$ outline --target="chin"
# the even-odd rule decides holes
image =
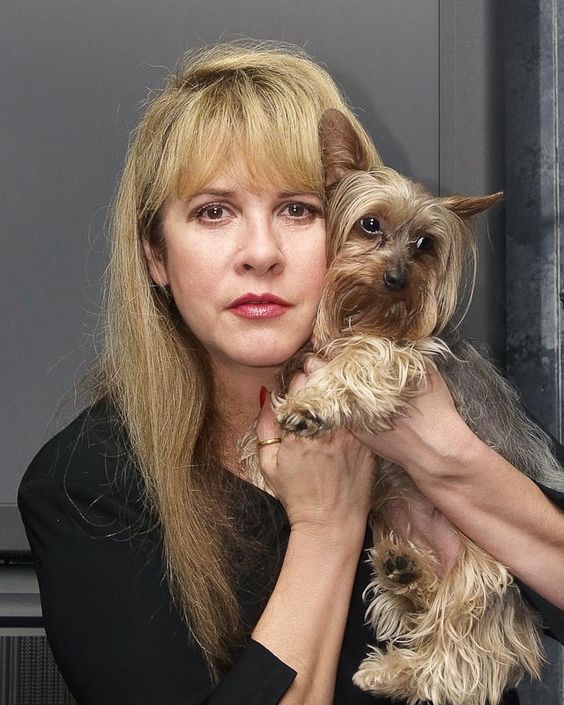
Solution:
[[[251,367],[264,368],[268,367],[275,368],[279,368],[285,365],[293,356],[300,346],[295,349],[290,348],[276,351],[265,351],[267,350],[257,351],[257,354],[252,355],[246,354],[241,360],[241,364]]]
[[[282,345],[280,340],[267,342],[263,340],[259,342],[248,341],[240,351],[230,350],[224,350],[222,357],[227,358],[240,365],[248,367],[264,368],[268,367],[273,368],[280,368],[292,357],[309,338],[302,339],[297,339],[294,344],[286,339]]]

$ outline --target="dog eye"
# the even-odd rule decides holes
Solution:
[[[429,252],[432,250],[433,242],[431,237],[423,235],[419,237],[414,241],[415,247],[418,252]]]
[[[373,235],[382,234],[382,232],[379,220],[375,217],[369,216],[359,220],[358,223],[360,227],[366,234]]]

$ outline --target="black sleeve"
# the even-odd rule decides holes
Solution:
[[[546,628],[545,630],[547,635],[564,645],[564,611],[548,601],[529,587],[519,580],[516,580],[523,595],[527,600],[539,613],[542,617]],[[555,504],[560,508],[564,510],[564,493],[560,491],[546,486],[536,481],[537,485],[545,495]],[[555,456],[558,460],[564,471],[564,447],[552,436],[548,434],[551,441],[552,449]]]
[[[123,483],[118,489],[120,468],[115,448],[101,438],[78,440],[64,432],[40,450],[21,483],[18,500],[36,565],[46,632],[56,660],[66,682],[80,705],[270,705],[278,703],[297,673],[260,644],[251,640],[220,684],[214,689],[199,647],[191,639],[185,625],[173,605],[164,572],[159,532],[146,521],[137,492]]]

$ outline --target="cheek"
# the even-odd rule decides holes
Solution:
[[[321,246],[313,252],[311,258],[304,258],[303,263],[303,280],[306,284],[311,292],[317,295],[319,299],[322,290],[327,269],[327,262],[325,252],[324,240]]]
[[[308,273],[309,287],[310,297],[316,301],[316,306],[320,301],[323,289],[325,278],[325,269],[321,267],[314,272],[309,271]]]
[[[297,235],[297,239],[293,241],[292,246],[293,254],[297,259],[301,268],[309,271],[311,275],[317,277],[322,276],[327,267],[326,242],[326,236],[324,224],[321,221],[317,226],[310,231],[302,233]]]
[[[217,284],[221,277],[219,269],[219,258],[213,256],[207,251],[201,249],[197,250],[185,247],[181,248],[170,249],[167,270],[173,291],[183,300],[207,297],[211,291],[217,291]]]

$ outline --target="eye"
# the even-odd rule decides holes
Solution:
[[[315,207],[315,206],[300,202],[292,202],[287,204],[282,208],[281,213],[292,220],[299,221],[308,222],[321,215],[321,209]]]
[[[420,235],[413,243],[418,253],[424,253],[431,252],[433,248],[433,242],[432,238],[426,235]]]
[[[357,222],[363,232],[369,235],[381,235],[383,234],[380,223],[378,219],[372,216],[368,216],[361,219]]]
[[[303,204],[301,203],[292,203],[287,206],[287,211],[290,216],[299,218],[310,213],[312,211]]]
[[[198,210],[196,216],[201,219],[206,220],[219,220],[223,217],[225,212],[225,208],[218,204],[209,204]]]

